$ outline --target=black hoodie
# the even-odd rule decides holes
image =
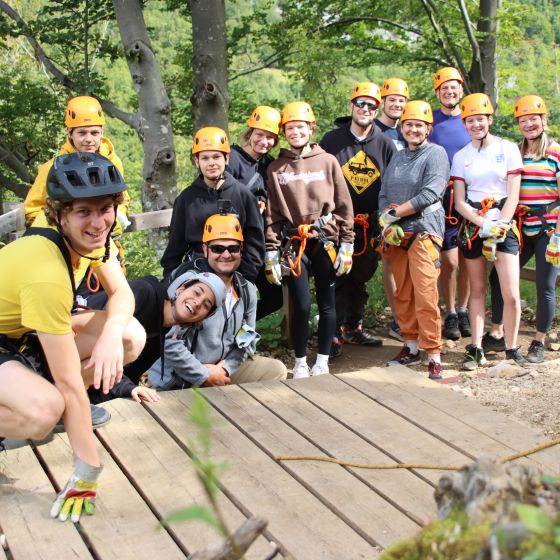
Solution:
[[[232,145],[228,164],[226,169],[237,180],[247,186],[254,196],[260,201],[266,201],[267,197],[266,185],[267,173],[267,168],[274,158],[267,154],[257,160],[253,159],[244,149],[237,145]]]
[[[237,215],[242,226],[244,239],[242,260],[239,272],[249,281],[254,282],[264,260],[264,235],[257,200],[246,187],[226,172],[224,184],[218,189],[208,187],[200,175],[188,188],[181,192],[175,201],[171,220],[169,242],[161,260],[165,277],[183,261],[186,254],[192,250],[196,256],[202,255],[202,237],[204,225],[208,217],[218,212],[218,200],[229,200],[232,204],[232,213]]]
[[[341,166],[351,197],[355,214],[362,213],[374,214],[378,209],[378,200],[382,177],[388,164],[396,150],[392,141],[374,124],[370,133],[366,138],[359,140],[350,131],[351,117],[342,117],[334,120],[338,128],[326,133],[320,142],[320,146],[327,152],[335,156]]]

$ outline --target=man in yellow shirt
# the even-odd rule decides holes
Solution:
[[[0,250],[0,407],[0,439],[43,439],[62,416],[75,459],[75,470],[53,505],[51,515],[63,520],[70,516],[73,521],[78,521],[83,508],[89,513],[94,512],[91,500],[95,497],[98,477],[102,469],[94,438],[86,387],[92,385],[106,392],[122,377],[123,365],[136,359],[145,344],[145,331],[133,317],[134,298],[116,258],[109,252],[109,237],[116,220],[117,205],[122,202],[122,193],[126,187],[118,170],[110,161],[96,153],[74,153],[56,157],[46,179],[47,197],[43,226],[30,228],[26,235]],[[73,312],[75,293],[75,274],[85,260],[90,262],[109,297],[105,310]]]

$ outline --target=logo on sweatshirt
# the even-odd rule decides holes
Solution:
[[[347,181],[358,194],[361,194],[375,182],[380,176],[380,172],[373,161],[367,155],[364,151],[359,151],[349,160],[342,166],[343,173]]]
[[[325,181],[326,179],[325,173],[322,169],[321,171],[314,171],[295,173],[296,172],[282,173],[278,174],[278,181],[279,185],[284,186],[294,182],[298,182],[300,181],[307,185],[312,182],[317,181]]]

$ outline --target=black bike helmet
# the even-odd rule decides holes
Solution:
[[[47,193],[49,198],[56,200],[65,201],[111,195],[120,193],[128,189],[119,171],[111,161],[96,153],[76,152],[71,154],[63,155],[56,157],[47,177]]]

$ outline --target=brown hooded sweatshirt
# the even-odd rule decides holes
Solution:
[[[266,245],[267,251],[279,249],[281,241],[283,227],[294,228],[304,224],[311,224],[321,217],[331,212],[333,216],[323,230],[328,239],[337,244],[344,242],[352,244],[354,237],[352,201],[340,166],[335,157],[327,153],[318,144],[311,144],[311,151],[302,156],[285,149],[280,150],[278,158],[269,165],[267,172],[267,181],[268,203],[265,211]],[[310,238],[317,236],[316,232],[310,232]]]

